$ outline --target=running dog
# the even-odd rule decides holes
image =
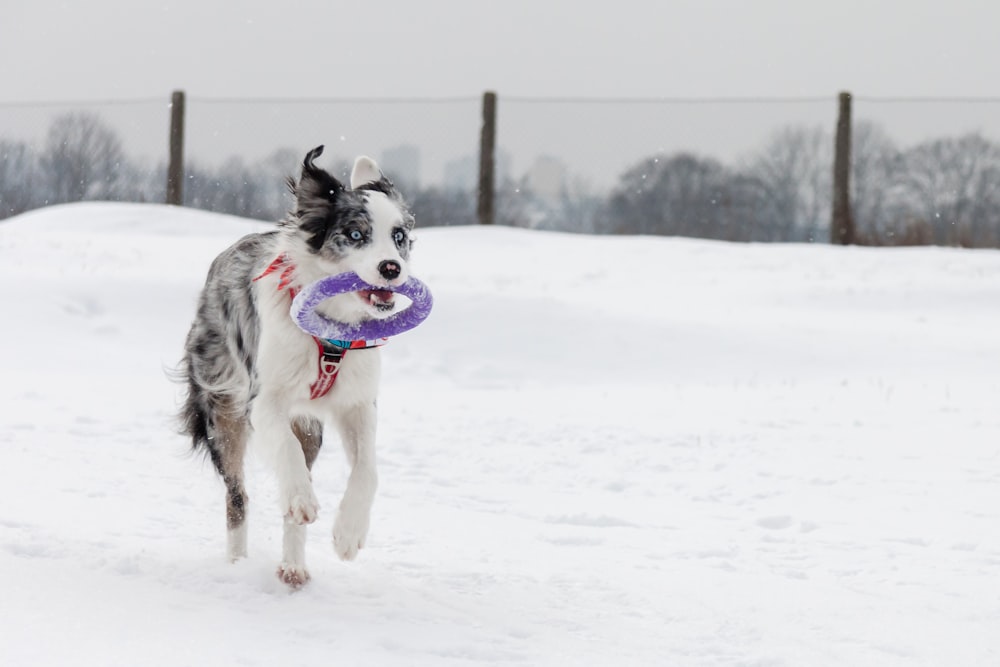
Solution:
[[[313,163],[324,151],[320,145],[305,156],[299,180],[287,181],[295,199],[294,211],[274,231],[247,235],[214,259],[198,303],[197,314],[187,337],[181,371],[188,390],[182,411],[183,431],[192,438],[194,450],[206,452],[225,483],[228,557],[234,561],[247,556],[247,496],[244,485],[244,456],[249,442],[277,476],[283,523],[283,557],[277,576],[294,589],[309,581],[304,555],[306,525],[315,521],[320,508],[311,481],[311,468],[323,443],[324,425],[336,427],[352,469],[333,527],[333,546],[340,559],[352,560],[365,545],[377,482],[375,455],[376,403],[380,370],[379,341],[323,341],[300,331],[289,315],[290,301],[301,287],[326,276],[352,271],[372,286],[391,288],[407,281],[414,219],[397,190],[369,157],[357,158],[347,186]],[[331,319],[348,323],[389,316],[396,308],[394,293],[387,288],[340,294],[322,303],[318,312]]]

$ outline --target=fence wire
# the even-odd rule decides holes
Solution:
[[[737,240],[823,241],[828,235],[836,96],[755,98],[631,98],[627,99],[507,97],[498,97],[497,219],[507,224],[573,231],[694,235]],[[323,165],[342,178],[356,155],[373,156],[402,188],[424,224],[462,224],[474,222],[481,110],[480,97],[348,99],[235,99],[188,96],[186,118],[185,205],[265,219],[280,217],[289,206],[283,179],[295,173],[306,150],[324,143]],[[995,246],[1000,244],[999,183],[1000,98],[899,98],[855,96],[852,207],[864,240],[875,243],[925,242]],[[163,201],[169,124],[169,94],[161,99],[0,104],[0,217],[47,204],[84,199]]]

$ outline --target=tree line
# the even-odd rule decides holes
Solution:
[[[733,165],[690,153],[650,155],[627,168],[609,193],[597,193],[579,180],[566,179],[557,195],[542,196],[533,190],[529,178],[502,177],[496,191],[497,222],[515,226],[591,233],[677,235],[735,241],[775,242],[828,240],[832,182],[832,134],[822,128],[788,127],[775,132],[756,152]],[[855,124],[852,166],[852,206],[860,243],[875,245],[937,244],[1000,248],[1000,146],[978,134],[930,140],[906,149],[899,148],[879,125],[863,122]],[[128,158],[116,133],[92,113],[69,113],[54,119],[39,149],[23,142],[0,139],[0,219],[46,205],[87,200],[164,202],[166,164],[145,164]],[[264,220],[279,220],[292,204],[283,181],[300,161],[299,151],[283,148],[254,163],[235,157],[215,168],[185,165],[184,199],[186,206]],[[424,226],[468,224],[475,220],[475,192],[443,187],[405,188],[413,212]],[[331,171],[345,179],[350,165],[339,161]]]
[[[832,194],[833,134],[822,129],[792,127],[777,131],[757,153],[733,168],[710,158],[681,154],[648,158],[629,168],[597,214],[613,232],[686,235],[737,241],[828,241]],[[855,125],[851,171],[852,207],[859,243],[871,245],[947,245],[971,247],[1000,247],[1000,146],[978,134],[926,141],[905,150],[899,148],[879,125],[863,122]]]
[[[775,132],[758,151],[732,167],[712,158],[685,153],[649,156],[628,168],[607,197],[590,197],[567,186],[559,202],[528,202],[521,219],[535,226],[602,233],[676,235],[735,241],[762,242],[828,242],[832,199],[833,135],[821,128],[788,127]],[[1000,247],[1000,145],[976,133],[953,138],[933,139],[901,150],[880,126],[863,121],[855,125],[851,171],[852,209],[859,243],[867,245],[945,245],[969,247]]]

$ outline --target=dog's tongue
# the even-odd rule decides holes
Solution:
[[[390,303],[393,299],[393,292],[389,290],[362,290],[360,295],[367,300],[384,303]]]

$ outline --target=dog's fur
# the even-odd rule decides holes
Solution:
[[[182,371],[189,389],[182,415],[185,432],[192,437],[194,450],[205,450],[225,482],[228,554],[233,561],[247,555],[246,509],[243,463],[248,441],[276,473],[284,522],[283,557],[277,575],[293,588],[303,585],[309,577],[304,560],[305,525],[316,520],[319,506],[312,487],[310,469],[323,443],[323,428],[328,423],[336,427],[352,468],[333,528],[334,549],[341,559],[352,560],[365,544],[377,481],[375,462],[376,401],[380,369],[379,348],[351,350],[343,358],[335,385],[326,396],[310,400],[310,386],[318,377],[318,349],[315,340],[298,329],[289,315],[290,291],[280,284],[282,270],[264,275],[272,261],[285,254],[294,268],[290,287],[300,287],[326,276],[352,270],[371,285],[391,287],[407,281],[413,219],[396,189],[369,157],[357,158],[347,187],[313,162],[322,152],[322,145],[305,156],[299,181],[288,179],[296,201],[294,211],[274,231],[248,235],[220,254],[211,266],[186,343]],[[395,307],[389,292],[339,294],[320,305],[321,314],[348,323],[385,316]]]

